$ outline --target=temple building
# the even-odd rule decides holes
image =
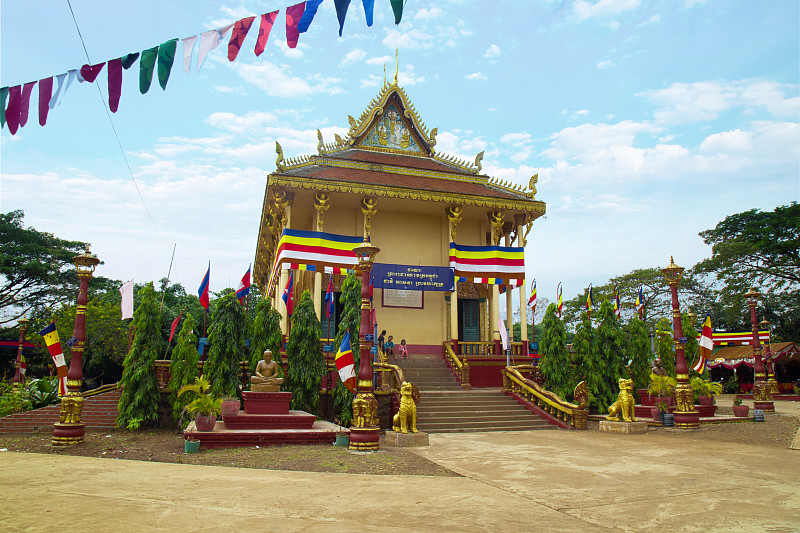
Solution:
[[[506,304],[506,316],[512,317],[510,291],[519,291],[523,342],[516,345],[519,354],[527,352],[527,299],[524,263],[524,243],[534,220],[545,214],[545,203],[535,199],[537,175],[532,177],[527,188],[503,182],[481,173],[482,152],[470,163],[435,151],[437,128],[428,129],[395,77],[384,85],[357,120],[349,115],[349,134],[326,143],[319,131],[317,154],[286,159],[278,142],[276,168],[267,178],[253,276],[283,316],[282,327],[286,335],[288,323],[282,295],[291,278],[296,300],[305,289],[311,291],[324,338],[333,338],[342,308],[337,297],[346,272],[357,264],[351,249],[368,237],[379,250],[373,271],[373,305],[378,332],[385,329],[396,345],[405,338],[411,353],[442,354],[444,342],[454,342],[453,350],[478,349],[500,354],[499,309]],[[337,303],[329,320],[324,302],[327,291],[335,291]]]

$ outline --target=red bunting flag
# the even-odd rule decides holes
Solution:
[[[113,114],[117,111],[121,94],[122,76],[122,64],[121,59],[113,59],[108,62],[108,92],[109,108]]]
[[[298,25],[305,9],[305,2],[302,2],[286,8],[286,38],[288,47],[293,49],[297,46],[299,38],[299,33]]]
[[[91,65],[86,64],[81,67],[80,72],[84,80],[88,82],[94,82],[100,73],[102,69],[106,62],[103,62],[95,65]]]
[[[31,82],[24,84],[22,90],[20,100],[19,123],[20,128],[25,126],[28,120],[30,97],[34,86],[38,82]]]
[[[255,16],[244,18],[235,23],[228,46],[228,58],[230,62],[233,62],[236,58],[255,18]]]
[[[263,52],[267,43],[270,32],[277,17],[278,11],[276,11],[262,15],[260,24],[259,33],[255,47],[254,52],[256,56],[260,56]]]
[[[49,77],[39,81],[39,103],[38,107],[39,111],[39,122],[40,126],[45,126],[49,110],[49,103],[52,96],[53,78]]]
[[[6,120],[8,125],[9,132],[13,135],[17,132],[19,126],[20,112],[21,86],[17,85],[9,88],[9,98],[7,107],[5,113]]]

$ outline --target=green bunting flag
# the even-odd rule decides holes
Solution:
[[[126,70],[130,68],[139,56],[138,52],[134,53],[130,53],[120,58],[122,67]]]
[[[159,83],[163,90],[165,90],[171,71],[173,64],[178,39],[174,38],[163,43],[158,47],[158,54],[157,58],[158,62],[158,77]]]
[[[0,128],[4,127],[6,120],[5,116],[6,102],[8,97],[9,89],[8,87],[2,87],[0,90]]]
[[[152,81],[153,73],[157,57],[158,46],[141,51],[139,85],[141,94],[146,94],[150,87]]]
[[[397,25],[400,23],[402,16],[404,4],[404,0],[391,0],[391,4],[395,17],[395,24]]]

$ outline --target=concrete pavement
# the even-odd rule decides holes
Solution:
[[[407,476],[381,476],[256,470],[0,452],[0,531],[150,531],[173,530],[216,531],[440,531],[445,530],[502,531],[800,531],[800,451],[676,438],[664,433],[629,436],[596,432],[537,431],[430,435],[431,446],[415,452],[464,475],[459,478]],[[800,407],[776,404],[781,412]]]

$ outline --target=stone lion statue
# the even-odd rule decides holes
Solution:
[[[412,433],[419,433],[416,427],[417,415],[417,409],[416,404],[419,400],[419,393],[417,388],[412,384],[408,382],[404,382],[400,390],[401,394],[399,412],[393,416],[393,431],[405,433],[409,433],[409,426]]]
[[[609,407],[609,414],[605,419],[615,421],[635,422],[635,399],[633,395],[633,384],[631,379],[620,378],[618,382],[620,390],[617,401]]]

